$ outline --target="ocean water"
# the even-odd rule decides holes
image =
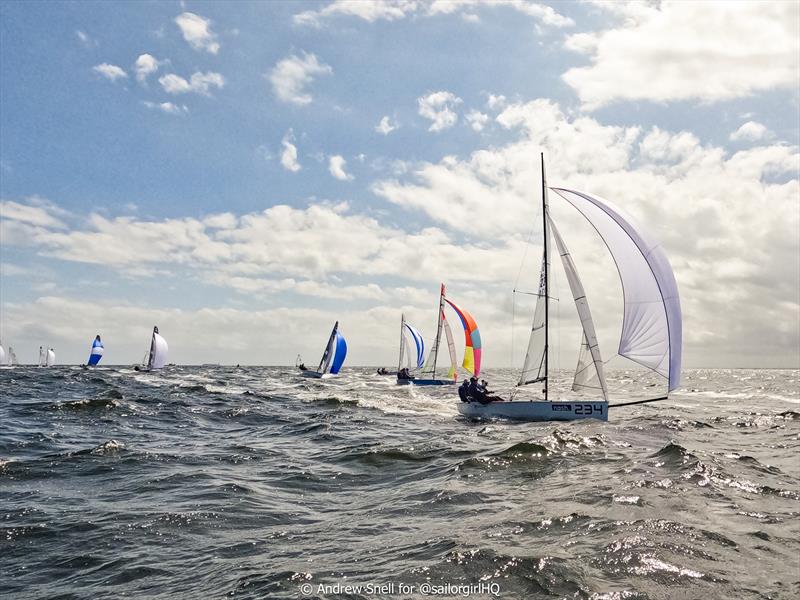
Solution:
[[[559,598],[632,599],[798,598],[800,589],[800,372],[772,370],[686,370],[682,389],[666,402],[610,410],[610,421],[536,424],[466,422],[456,414],[454,389],[400,387],[369,369],[346,369],[339,379],[303,380],[290,368],[172,367],[150,375],[124,368],[0,368],[0,598]],[[640,371],[612,371],[609,384],[618,400],[660,395]],[[493,389],[512,382],[512,371],[488,371]]]

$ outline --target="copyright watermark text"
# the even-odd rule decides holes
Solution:
[[[405,595],[418,594],[426,596],[445,598],[463,598],[487,596],[500,597],[500,584],[492,582],[483,582],[471,584],[436,583],[425,582],[421,583],[412,583],[394,582],[378,584],[369,583],[363,584],[343,583],[339,582],[331,584],[304,582],[299,587],[300,591],[304,596],[319,595],[358,595],[382,597],[394,595]]]

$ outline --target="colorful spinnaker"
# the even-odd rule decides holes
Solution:
[[[103,355],[104,351],[104,346],[101,340],[100,335],[97,335],[92,345],[90,356],[88,360],[88,366],[96,366],[99,362]]]
[[[457,314],[461,321],[465,334],[465,352],[462,367],[477,377],[480,373],[481,361],[481,339],[478,327],[474,319],[469,313],[458,306],[449,299],[444,299]]]

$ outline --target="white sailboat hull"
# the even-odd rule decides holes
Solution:
[[[475,402],[459,402],[457,407],[460,414],[471,419],[505,419],[521,421],[568,421],[586,419],[608,420],[608,403],[603,401],[558,402],[540,401],[497,401],[485,405]]]
[[[310,378],[323,379],[332,378],[336,377],[336,374],[326,373],[321,373],[317,371],[302,371],[301,374],[302,377]]]

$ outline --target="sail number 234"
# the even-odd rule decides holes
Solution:
[[[574,404],[574,414],[579,415],[592,415],[597,414],[602,415],[604,410],[605,406],[604,404],[583,403],[579,404]]]

